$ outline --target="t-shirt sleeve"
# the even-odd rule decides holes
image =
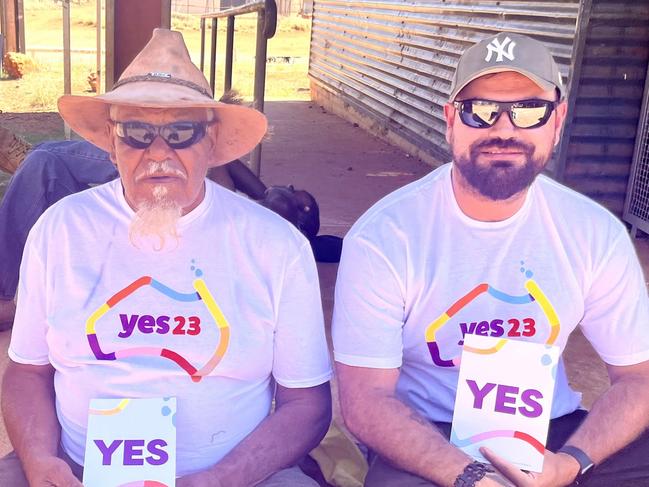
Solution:
[[[392,263],[375,245],[358,237],[345,238],[336,285],[332,332],[334,348],[334,360],[348,365],[374,368],[397,368],[401,366],[403,349],[404,299],[405,292]]]
[[[610,246],[607,255],[595,269],[592,282],[585,299],[584,315],[581,324],[583,333],[606,363],[619,366],[630,365],[649,360],[649,304],[644,276],[632,243],[624,229]]]
[[[316,386],[329,380],[332,374],[331,365],[324,329],[324,324],[317,269],[309,244],[305,242],[300,249],[298,255],[288,266],[282,281],[282,287],[279,297],[277,323],[274,339],[273,375],[277,383],[288,388],[303,388]]]
[[[44,258],[39,248],[38,241],[42,238],[33,228],[26,242],[20,269],[20,276],[17,291],[17,307],[8,354],[13,361],[24,364],[39,365],[49,364],[49,349],[46,338],[47,332],[47,304],[45,300],[46,292],[46,272]]]

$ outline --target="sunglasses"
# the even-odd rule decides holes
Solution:
[[[160,136],[167,144],[171,149],[184,149],[198,142],[205,136],[207,126],[210,122],[193,122],[185,121],[175,122],[160,126],[138,121],[128,121],[122,122],[114,121],[117,136],[128,146],[138,149],[146,149],[151,145],[157,136]]]
[[[511,102],[502,102],[479,99],[471,99],[453,102],[462,122],[469,127],[479,129],[492,127],[498,120],[503,112],[507,112],[511,122],[516,128],[529,129],[540,127],[546,124],[557,104],[553,101],[534,99]]]

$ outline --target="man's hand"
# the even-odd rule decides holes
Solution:
[[[30,462],[29,474],[29,483],[31,487],[83,487],[82,483],[75,477],[69,465],[63,459],[53,456],[41,458],[36,461]]]
[[[558,454],[545,450],[543,469],[542,473],[528,472],[522,471],[511,463],[496,454],[487,448],[482,447],[480,451],[483,455],[502,476],[509,480],[517,487],[563,487],[569,485],[577,476],[579,469],[579,465],[577,461],[569,455]],[[478,484],[482,487],[482,483]]]
[[[514,487],[513,483],[499,473],[497,472],[488,472],[477,484],[476,482],[476,487]]]

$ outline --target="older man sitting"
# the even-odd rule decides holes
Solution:
[[[3,413],[15,453],[0,461],[0,485],[80,485],[89,401],[93,398],[177,397],[177,486],[252,485],[315,485],[293,465],[323,437],[330,420],[329,364],[316,271],[309,243],[295,227],[268,210],[205,179],[208,170],[248,153],[266,132],[266,119],[253,109],[214,102],[203,74],[192,64],[180,33],[160,29],[126,70],[112,91],[97,97],[63,96],[58,103],[61,115],[76,132],[110,154],[120,178],[66,198],[49,208],[31,231],[25,248],[17,297],[17,310],[9,353],[11,361],[4,379],[2,399]],[[175,319],[173,326],[131,326],[142,315]]]

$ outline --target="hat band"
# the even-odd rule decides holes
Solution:
[[[208,90],[190,81],[174,78],[169,75],[163,75],[156,73],[150,73],[145,75],[139,75],[126,78],[120,80],[113,85],[113,90],[123,85],[134,82],[150,81],[174,84],[187,87],[196,91],[209,98],[213,98],[212,93]]]

